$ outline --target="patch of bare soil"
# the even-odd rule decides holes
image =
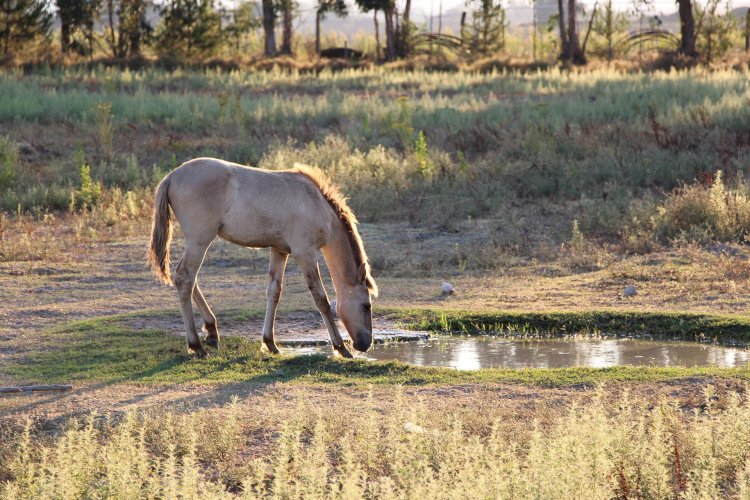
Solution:
[[[459,240],[464,246],[481,245],[464,234],[422,230],[391,224],[364,224],[361,229],[370,257],[383,268],[374,272],[382,293],[374,303],[376,312],[380,306],[423,306],[473,310],[562,310],[607,309],[682,311],[714,313],[745,313],[750,302],[750,262],[741,255],[698,248],[678,249],[651,255],[616,259],[603,267],[588,271],[571,270],[554,261],[539,262],[520,258],[496,263],[499,269],[479,271],[456,268],[456,264],[437,255],[457,247]],[[33,346],[42,330],[71,320],[156,309],[167,311],[162,317],[140,323],[134,318],[134,328],[157,327],[179,334],[182,330],[177,295],[173,288],[157,285],[145,263],[146,227],[138,237],[122,237],[110,242],[76,244],[67,251],[45,261],[0,263],[0,361],[12,351]],[[222,334],[258,338],[261,330],[260,319],[234,323],[221,312],[232,309],[265,309],[268,251],[244,249],[218,239],[210,248],[199,278],[204,295],[216,314]],[[290,260],[280,306],[277,330],[279,338],[327,338],[318,314],[296,265]],[[450,281],[456,292],[448,298],[441,294],[441,282]],[[180,256],[182,240],[178,232],[172,252],[175,260]],[[626,286],[635,286],[637,294],[628,298],[622,294]],[[390,328],[379,317],[375,328]],[[477,226],[477,232],[491,232],[491,228]]]

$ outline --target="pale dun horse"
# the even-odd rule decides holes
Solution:
[[[156,189],[149,257],[154,271],[163,282],[176,285],[187,337],[188,350],[201,357],[206,355],[197,332],[191,300],[195,303],[203,319],[207,345],[219,348],[219,337],[215,316],[206,302],[197,282],[197,275],[209,246],[216,236],[242,246],[256,248],[270,247],[270,264],[265,317],[262,333],[263,343],[270,353],[279,353],[274,340],[274,327],[277,305],[281,295],[285,268],[289,254],[297,262],[330,336],[334,349],[343,356],[351,357],[338,330],[321,278],[318,265],[318,252],[322,251],[334,284],[337,311],[358,351],[367,351],[372,343],[371,295],[376,296],[377,290],[356,224],[357,220],[337,188],[318,171],[305,167],[282,171],[269,171],[247,167],[216,159],[198,158],[187,162],[167,175]],[[172,234],[170,206],[184,233],[185,249],[172,277],[170,273],[170,245]]]

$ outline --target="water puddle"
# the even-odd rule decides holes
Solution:
[[[476,370],[484,368],[538,368],[585,367],[603,368],[623,365],[664,367],[673,366],[693,367],[698,366],[734,367],[747,365],[750,361],[750,353],[747,349],[678,341],[627,339],[623,338],[601,339],[576,338],[572,339],[515,339],[484,337],[438,337],[410,342],[389,342],[374,345],[371,351],[357,357],[375,360],[396,360],[419,366],[449,367],[461,370]],[[294,352],[305,353],[324,352],[321,347],[294,348]]]

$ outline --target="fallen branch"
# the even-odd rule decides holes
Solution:
[[[2,387],[0,387],[0,393],[11,393],[32,392],[55,391],[67,391],[72,389],[72,386],[68,385],[32,385],[30,386]]]

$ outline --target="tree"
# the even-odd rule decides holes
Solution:
[[[316,11],[315,30],[315,48],[316,54],[320,54],[320,31],[321,23],[325,18],[326,14],[332,13],[339,17],[346,17],[348,14],[348,9],[345,0],[318,0]]]
[[[53,16],[48,10],[48,4],[43,0],[0,0],[0,43],[2,47],[2,53],[5,55],[12,51],[23,50],[29,43],[39,39],[49,37],[52,24]]]
[[[355,0],[361,11],[366,12],[375,11],[375,16],[377,16],[377,11],[383,11],[385,20],[386,46],[385,58],[390,61],[396,59],[396,36],[395,21],[396,11],[395,0]]]
[[[473,11],[470,25],[464,24],[461,34],[463,41],[469,48],[471,52],[486,55],[496,52],[505,46],[505,32],[508,26],[505,10],[500,2],[496,3],[492,0],[468,0],[467,7],[477,3],[479,7]]]
[[[561,46],[560,47],[560,59],[564,62],[572,62],[573,64],[580,65],[586,64],[585,52],[587,43],[597,11],[597,4],[594,5],[591,17],[589,20],[588,28],[582,45],[579,40],[577,26],[577,17],[579,10],[575,0],[568,0],[567,5],[567,9],[564,9],[563,0],[558,0],[558,12],[556,16],[559,25]],[[579,12],[583,13],[582,8]],[[567,18],[567,27],[566,24],[566,16]]]
[[[411,51],[410,38],[411,40],[412,27],[410,19],[411,7],[411,0],[406,0],[402,16],[402,25],[397,42],[397,48],[398,56],[402,58],[408,57]]]
[[[679,53],[688,57],[694,58],[698,56],[696,48],[695,23],[693,9],[692,0],[676,0],[678,4],[678,10],[680,22],[681,38],[680,46],[678,50]]]
[[[234,8],[224,14],[228,19],[224,31],[229,39],[233,39],[235,50],[239,53],[241,49],[240,43],[243,38],[248,32],[257,28],[261,25],[260,20],[256,17],[255,13],[257,6],[256,2],[251,0],[243,0],[236,4]]]
[[[268,57],[272,57],[276,55],[277,51],[276,45],[275,30],[277,12],[273,0],[262,0],[262,10],[264,37],[264,54]]]
[[[151,34],[152,29],[145,19],[147,0],[106,0],[106,17],[105,38],[113,57],[122,57],[140,55],[142,41]]]
[[[630,22],[626,13],[615,11],[613,0],[606,0],[603,4],[601,13],[596,19],[592,26],[593,32],[604,39],[606,44],[607,61],[611,61],[613,56],[613,42],[616,35],[627,30]]]
[[[72,50],[81,55],[91,55],[93,51],[95,22],[101,9],[101,0],[56,0],[61,24],[61,52],[66,53]]]
[[[280,0],[279,5],[282,15],[282,44],[280,52],[287,55],[291,55],[293,50],[293,29],[294,11],[296,8],[296,2],[293,0]]]
[[[214,9],[213,0],[168,0],[162,10],[162,20],[156,31],[155,39],[157,52],[186,58],[211,55],[218,46],[221,38],[221,15]]]
[[[725,14],[719,14],[719,7],[723,0],[708,0],[705,7],[695,4],[695,14],[698,20],[696,26],[697,42],[709,63],[714,56],[722,56],[731,46],[731,39],[732,33],[738,28],[738,23],[737,19],[732,12],[728,0],[725,4],[723,10]]]

